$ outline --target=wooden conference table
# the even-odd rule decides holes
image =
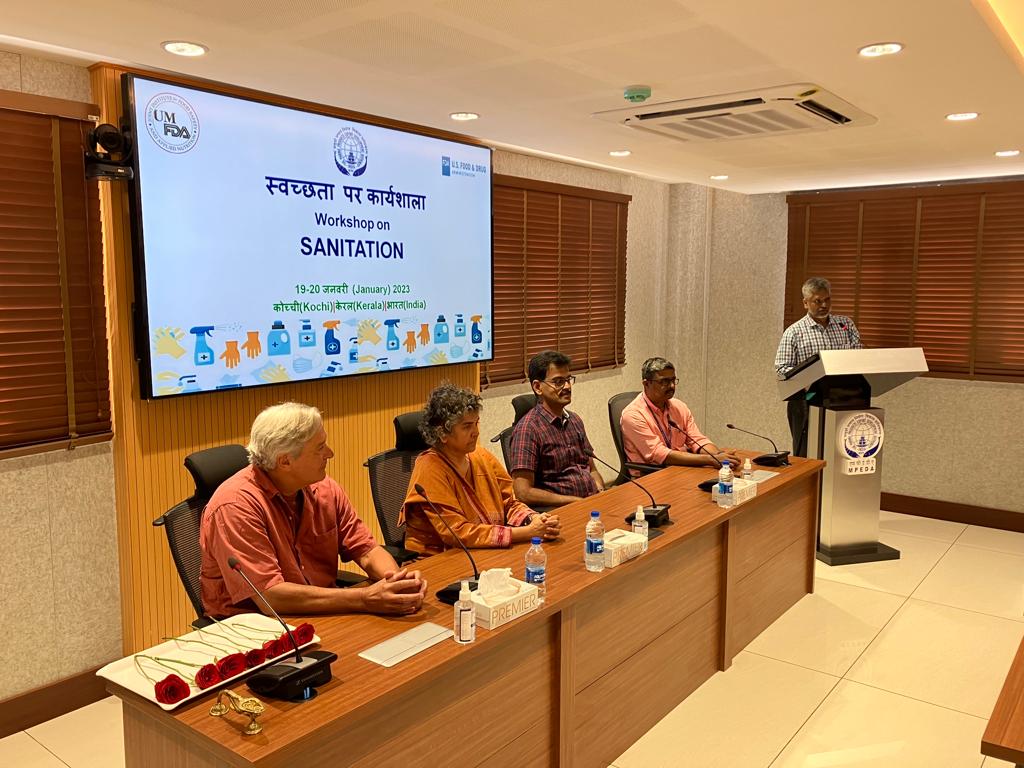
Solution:
[[[982,754],[1010,762],[1019,768],[1024,765],[1024,641],[1022,641],[1004,683],[983,736],[981,748]]]
[[[464,647],[447,640],[393,667],[383,669],[356,654],[425,620],[451,627],[452,607],[437,602],[432,591],[471,572],[463,552],[452,551],[420,561],[419,566],[430,583],[429,599],[414,617],[394,618],[360,615],[312,618],[325,649],[337,652],[333,679],[314,700],[303,703],[268,702],[261,735],[243,737],[241,716],[210,717],[212,694],[170,713],[111,683],[107,687],[123,700],[126,767],[317,766],[517,766],[606,766],[715,672],[729,667],[733,656],[813,587],[819,476],[823,462],[796,458],[793,465],[759,486],[757,498],[730,510],[721,510],[694,484],[713,475],[712,470],[670,467],[642,479],[660,503],[670,502],[673,524],[638,558],[602,573],[587,573],[583,563],[584,528],[591,509],[600,509],[606,528],[626,527],[622,518],[647,498],[629,483],[560,510],[563,539],[544,545],[548,556],[547,601],[542,608],[493,631],[478,629],[476,643]],[[521,577],[526,544],[511,549],[474,551],[480,569],[509,566]]]

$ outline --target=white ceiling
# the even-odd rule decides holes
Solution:
[[[993,157],[995,149],[1024,148],[1024,71],[979,10],[987,0],[636,0],[292,0],[75,0],[2,0],[0,48],[46,44],[44,55],[62,54],[90,63],[97,58],[174,71],[449,130],[464,131],[494,145],[626,171],[666,181],[708,184],[711,174],[729,174],[729,180],[712,185],[746,193],[1024,174],[1024,156],[1009,160]],[[873,125],[783,136],[686,144],[595,119],[592,113],[624,107],[623,86],[638,83],[651,85],[655,103],[801,82],[816,83],[878,119]],[[197,60],[165,54],[159,43],[172,38],[207,44],[211,53]],[[867,60],[856,55],[861,45],[892,39],[907,46],[898,56]],[[949,123],[945,114],[976,110],[982,117],[970,123]],[[453,111],[480,112],[478,122],[457,125],[447,117]],[[609,150],[630,148],[632,156],[615,160]]]

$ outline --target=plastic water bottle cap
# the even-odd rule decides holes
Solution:
[[[596,510],[592,510],[590,514],[591,518],[597,518],[600,516],[600,512]]]
[[[728,460],[724,460],[722,463],[723,467],[731,466],[730,465],[730,461]]]
[[[541,538],[536,536],[531,538],[531,543],[536,546],[541,544]]]

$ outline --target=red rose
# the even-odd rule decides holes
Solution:
[[[204,690],[222,681],[217,667],[213,664],[207,664],[199,668],[195,675],[195,682],[197,687]]]
[[[291,641],[287,635],[283,635],[275,641],[275,657],[288,654],[292,652],[293,646]]]
[[[293,631],[297,644],[301,646],[306,644],[312,642],[315,633],[314,626],[308,622],[304,622],[296,627]]]
[[[241,653],[236,653],[224,657],[216,662],[217,668],[220,675],[221,679],[226,680],[244,672],[247,667],[247,662],[245,656]]]
[[[171,674],[155,684],[155,697],[158,702],[164,704],[174,704],[186,698],[190,695],[190,686],[181,678],[175,674]]]
[[[246,665],[249,668],[253,668],[259,666],[265,662],[267,658],[267,652],[263,649],[254,649],[246,652],[244,656]]]

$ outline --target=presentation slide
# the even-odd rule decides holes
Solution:
[[[143,359],[143,394],[155,397],[490,359],[492,354],[491,150],[135,77],[126,88],[136,144],[136,263],[144,280],[139,301],[148,340],[148,360]]]

